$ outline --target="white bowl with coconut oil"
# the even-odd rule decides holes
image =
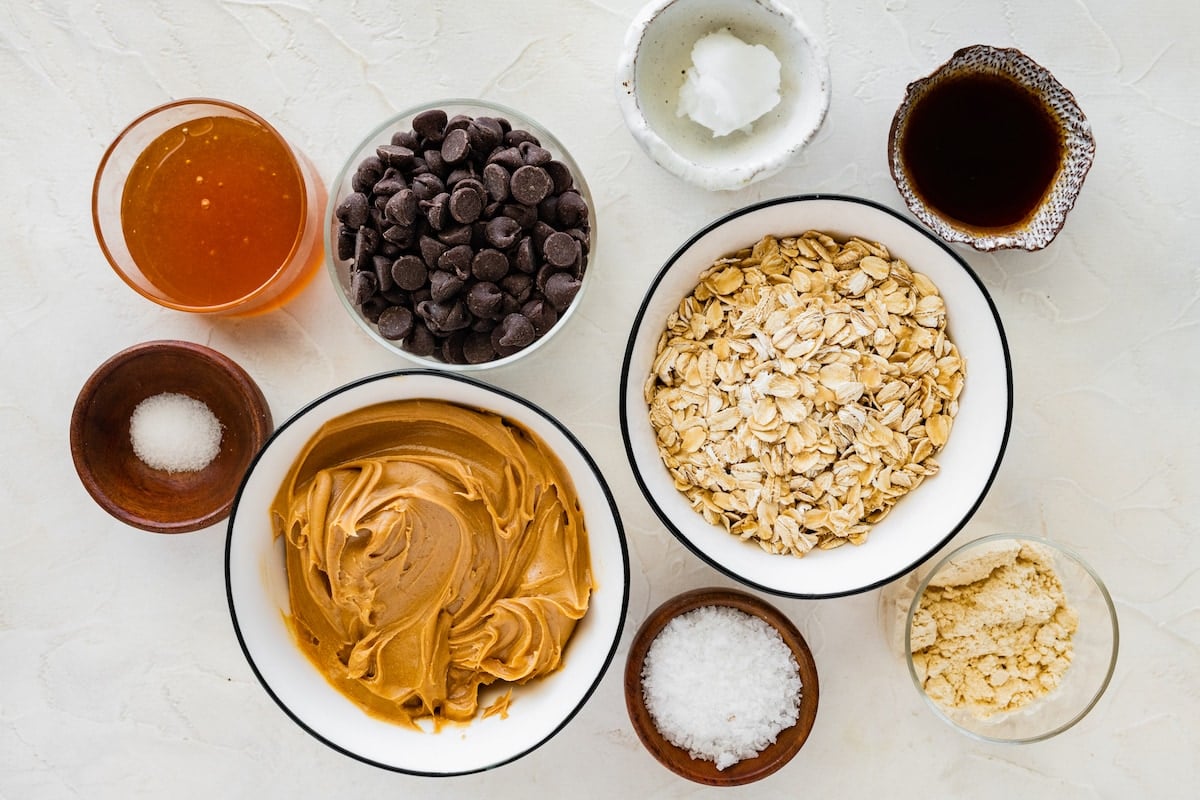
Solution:
[[[822,123],[829,105],[830,79],[825,50],[794,12],[775,0],[653,0],[638,13],[628,30],[617,71],[616,91],[624,119],[636,141],[655,162],[679,178],[708,190],[737,190],[777,173],[809,142]],[[723,136],[714,136],[712,130],[679,113],[680,91],[692,62],[693,46],[704,37],[725,29],[748,45],[762,45],[771,51],[780,63],[779,103],[744,130],[738,130]]]

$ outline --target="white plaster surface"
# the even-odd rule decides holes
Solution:
[[[1189,0],[788,0],[829,51],[834,100],[823,128],[790,168],[739,193],[706,193],[667,174],[641,152],[623,125],[613,92],[614,63],[639,0],[430,0],[154,2],[30,0],[0,6],[0,510],[0,798],[406,797],[931,797],[1192,798],[1200,781],[1200,434],[1194,394],[1200,385],[1200,264],[1195,245],[1200,175],[1200,6]],[[239,649],[227,613],[223,579],[224,526],[172,537],[144,533],[118,524],[92,503],[72,470],[67,421],[76,394],[91,371],[114,352],[142,340],[177,337],[211,345],[241,363],[261,385],[279,422],[321,392],[366,374],[403,366],[348,320],[324,274],[282,311],[242,321],[197,318],[162,310],[132,293],[108,268],[92,235],[88,198],[95,167],[109,140],[134,116],[171,98],[212,95],[247,105],[278,125],[330,180],[362,134],[397,109],[439,97],[478,96],[519,108],[557,132],[586,171],[598,206],[597,279],[572,325],[529,362],[487,376],[558,415],[591,451],[619,500],[633,559],[630,608],[616,661],[586,707],[557,737],[519,761],[489,772],[445,780],[382,772],[332,751],[295,726],[259,687]],[[876,615],[878,591],[830,601],[777,600],[813,647],[822,679],[821,713],[806,748],[778,774],[742,790],[709,790],[674,777],[642,750],[623,710],[621,669],[631,635],[649,610],[679,590],[727,582],[683,548],[656,520],[637,489],[621,445],[616,412],[620,357],[639,298],[662,262],[697,228],[737,206],[784,194],[821,191],[860,195],[904,210],[885,165],[887,127],[905,84],[973,42],[1018,46],[1052,71],[1077,97],[1097,133],[1097,161],[1061,236],[1042,253],[961,253],[982,277],[1003,318],[1013,356],[1016,404],[1009,450],[988,498],[958,540],[1006,530],[1046,536],[1077,548],[1106,580],[1119,608],[1122,652],[1110,690],[1089,717],[1059,738],[1023,748],[975,743],[934,719],[886,643]]]

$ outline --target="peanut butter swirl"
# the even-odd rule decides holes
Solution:
[[[285,536],[292,632],[304,653],[334,686],[374,716],[407,725],[429,717],[436,727],[447,721],[469,721],[478,711],[480,688],[499,680],[519,684],[557,670],[576,624],[586,612],[593,584],[586,529],[573,483],[556,456],[531,431],[495,414],[442,401],[404,400],[368,407],[329,421],[313,436],[290,469],[271,507],[275,536]]]

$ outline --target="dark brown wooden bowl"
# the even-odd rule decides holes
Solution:
[[[665,602],[649,615],[634,637],[626,663],[624,681],[626,705],[634,730],[644,746],[659,762],[678,775],[698,783],[713,786],[733,786],[747,784],[769,776],[790,761],[804,744],[814,724],[819,698],[818,676],[815,663],[807,643],[789,618],[773,606],[753,595],[740,591],[721,588],[706,588],[688,591]],[[753,757],[719,770],[712,761],[692,758],[687,751],[668,742],[658,730],[645,705],[642,684],[643,663],[650,645],[671,619],[695,609],[707,606],[722,606],[734,608],[760,618],[776,629],[796,656],[802,687],[798,720],[794,725],[780,732],[775,742]]]
[[[259,387],[241,367],[217,351],[194,343],[164,340],[138,344],[112,356],[89,377],[75,402],[70,427],[70,445],[75,468],[86,490],[102,508],[120,521],[143,530],[160,533],[182,533],[201,529],[226,519],[247,467],[273,429],[270,409]],[[129,419],[140,401],[163,392],[176,392],[203,401],[223,425],[220,452],[203,470],[171,473],[149,467],[132,451]]]

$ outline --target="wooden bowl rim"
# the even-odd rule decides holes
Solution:
[[[112,355],[93,371],[80,390],[73,407],[70,424],[70,446],[74,467],[85,489],[98,505],[117,520],[144,531],[168,534],[193,532],[217,523],[229,516],[240,481],[231,481],[227,492],[220,495],[220,504],[192,517],[171,521],[151,519],[125,507],[112,498],[95,477],[85,441],[85,428],[94,403],[108,379],[120,369],[136,359],[170,353],[205,362],[217,368],[245,403],[252,453],[260,449],[273,429],[273,421],[269,405],[259,386],[243,368],[227,356],[207,346],[183,340],[165,339],[143,342],[130,346]]]
[[[819,703],[819,683],[815,661],[806,640],[788,616],[760,597],[740,590],[721,587],[707,587],[686,591],[667,600],[648,615],[634,636],[626,662],[624,684],[627,711],[636,734],[647,750],[663,765],[679,776],[709,786],[737,786],[760,780],[774,773],[788,763],[803,746],[811,732]],[[793,726],[780,732],[776,741],[752,758],[745,759],[719,771],[714,762],[692,758],[687,751],[668,742],[656,728],[644,704],[641,675],[645,656],[652,642],[671,619],[698,608],[708,606],[723,606],[737,609],[762,619],[776,629],[796,657],[802,684],[799,718]]]

